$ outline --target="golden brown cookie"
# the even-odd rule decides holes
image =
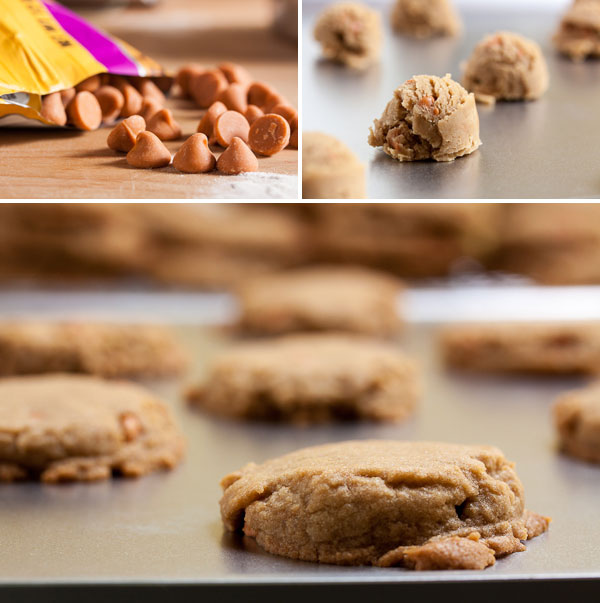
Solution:
[[[123,382],[107,382],[95,377],[66,375],[57,375],[20,377],[0,379],[0,482],[24,479],[37,479],[46,482],[107,480],[112,474],[136,477],[158,470],[173,468],[181,459],[184,449],[184,441],[167,407],[146,390],[136,385]]]
[[[415,365],[397,347],[359,336],[336,334],[306,334],[288,336],[271,340],[237,344],[215,358],[203,383],[189,392],[188,397],[191,403],[218,415],[235,418],[308,423],[349,420],[401,421],[411,414],[416,404],[419,392]]]
[[[400,331],[402,323],[398,308],[401,283],[392,276],[363,268],[337,266],[320,266],[255,277],[244,282],[238,289],[240,308],[239,326],[243,330],[259,334],[278,334],[308,331],[344,331],[384,336],[390,336]]]
[[[415,569],[482,569],[495,563],[495,557],[526,550],[522,542],[545,531],[550,520],[525,510],[523,487],[513,467],[498,448],[440,443],[366,440],[337,443],[302,449],[258,465],[251,463],[240,470],[224,477],[221,483],[224,493],[220,502],[222,518],[227,531],[242,531],[269,552],[294,559],[343,565],[400,565]]]

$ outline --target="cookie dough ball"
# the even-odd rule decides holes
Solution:
[[[547,66],[539,45],[535,42],[517,34],[506,32],[499,32],[485,37],[477,44],[466,65],[463,81],[465,88],[475,93],[476,99],[479,95],[492,97],[499,100],[533,100],[541,97],[548,87],[549,79]]]
[[[375,120],[368,139],[369,144],[374,147],[383,147],[383,151],[398,161],[411,161],[431,159],[441,162],[450,161],[473,152],[482,144],[479,137],[479,120],[474,95],[468,92],[448,74],[443,78],[427,75],[418,75],[408,80],[395,91],[392,99],[385,108],[381,118]]]
[[[420,38],[428,38],[438,36],[455,36],[461,31],[461,21],[450,0],[397,0],[392,12],[391,19],[393,28],[398,32]]]
[[[261,276],[249,280],[237,289],[241,311],[238,327],[247,332],[267,335],[313,331],[342,331],[369,334],[377,336],[390,336],[399,332],[402,324],[398,306],[401,283],[391,275],[358,267],[330,266],[321,266],[294,270],[277,274]]]
[[[204,382],[190,392],[188,398],[190,402],[215,414],[235,418],[289,422],[303,424],[350,420],[401,421],[411,414],[416,404],[418,393],[416,369],[413,363],[395,346],[374,340],[368,337],[338,334],[304,334],[239,344],[225,351],[215,359]]]
[[[259,465],[252,463],[224,478],[221,483],[224,493],[220,503],[223,522],[228,531],[242,531],[270,553],[301,560],[344,565],[403,566],[418,570],[447,569],[481,569],[494,564],[495,558],[526,549],[521,541],[532,538],[547,530],[549,519],[525,510],[523,486],[511,464],[497,448],[440,443],[368,440],[336,443],[302,449]]]
[[[600,2],[596,0],[576,0],[560,21],[559,28],[553,38],[554,45],[561,53],[576,61],[582,60],[588,57],[600,57]]]
[[[113,473],[129,477],[136,477],[161,469],[171,469],[181,460],[184,450],[184,441],[167,406],[145,389],[128,382],[110,382],[94,377],[57,374],[59,375],[15,377],[0,380],[0,482],[22,479],[36,479],[52,483],[68,481],[91,481],[109,479]]]
[[[331,136],[318,132],[308,132],[303,134],[302,167],[302,195],[304,199],[359,199],[366,198],[365,168],[353,152],[343,143]]]
[[[600,383],[596,383],[585,388],[567,393],[556,402],[553,408],[554,421],[559,437],[562,449],[569,455],[589,462],[600,463]]]
[[[381,21],[378,12],[361,3],[353,2],[341,2],[328,7],[321,13],[315,26],[314,37],[321,44],[324,57],[357,69],[365,69],[379,58],[381,49],[382,37]]]

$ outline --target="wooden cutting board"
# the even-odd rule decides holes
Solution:
[[[129,167],[122,155],[117,155],[105,145],[109,127],[92,132],[34,127],[3,127],[0,120],[0,196],[7,198],[243,198],[296,197],[293,177],[297,175],[298,151],[286,150],[272,157],[259,159],[259,173],[233,177],[210,174],[187,175],[178,173],[171,167],[158,170],[137,170]],[[96,25],[125,40],[173,71],[186,62],[196,62],[210,66],[225,60],[242,63],[258,80],[270,82],[297,107],[298,88],[297,42],[277,35],[271,27],[274,3],[270,0],[163,0],[155,8],[115,8],[79,11]],[[203,112],[186,99],[170,98],[167,104],[182,127],[185,137],[194,133]],[[166,143],[171,152],[176,152],[183,139]]]

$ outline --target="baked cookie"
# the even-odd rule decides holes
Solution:
[[[588,57],[600,57],[600,3],[596,0],[575,0],[561,20],[558,30],[554,36],[553,41],[558,51],[575,61],[580,61]]]
[[[315,216],[315,238],[314,247],[323,261],[366,265],[392,272],[404,278],[423,278],[447,275],[455,263],[466,257],[484,260],[496,249],[498,228],[500,224],[499,207],[493,204],[449,203],[400,203],[330,204],[324,203],[311,206]]]
[[[497,448],[439,443],[366,440],[337,443],[303,449],[258,465],[252,463],[222,479],[224,493],[220,503],[222,518],[227,531],[242,531],[270,553],[301,560],[344,565],[403,566],[419,570],[444,569],[481,569],[494,564],[496,557],[526,549],[522,542],[547,530],[549,519],[525,510],[523,486],[511,464]]]
[[[391,276],[357,267],[322,266],[295,270],[246,280],[237,290],[240,306],[239,328],[248,332],[267,335],[309,331],[344,331],[385,336],[391,336],[399,331],[402,323],[400,318],[398,305],[401,282]]]
[[[303,199],[362,199],[366,197],[366,191],[365,168],[353,151],[340,141],[333,137],[320,132],[304,132],[303,137],[302,162],[302,191]]]
[[[540,98],[548,88],[549,76],[546,62],[541,50],[537,43],[518,34],[502,31],[486,36],[477,44],[466,64],[463,80],[464,87],[475,94],[475,98],[490,96],[496,100],[534,100]]]
[[[7,378],[0,379],[0,482],[24,479],[39,479],[45,482],[105,480],[115,473],[129,477],[137,477],[156,470],[173,468],[181,459],[184,449],[184,441],[167,407],[146,390],[136,385],[123,382],[109,382],[90,376],[51,375]]]
[[[600,323],[590,322],[575,322],[573,323],[497,323],[458,325],[446,328],[442,333],[441,340],[442,351],[447,365],[459,369],[480,372],[550,374],[600,374]]]
[[[429,38],[439,36],[454,36],[460,33],[462,27],[460,19],[450,0],[396,0],[391,16],[392,27],[398,32],[418,38]]]
[[[169,331],[161,326],[88,323],[16,322],[0,322],[0,376],[34,374],[54,372],[84,373],[107,377],[165,377],[180,374],[186,366],[185,356]]]
[[[553,408],[553,416],[562,449],[568,454],[589,462],[600,463],[600,383],[595,383],[585,388],[567,393],[558,399]]]
[[[364,69],[377,60],[380,56],[382,40],[381,20],[378,12],[366,5],[359,2],[338,2],[324,9],[317,19],[314,31],[315,40],[321,44],[323,56],[328,59],[338,62],[357,69]]]
[[[397,88],[380,118],[375,119],[368,138],[369,145],[376,147],[383,147],[383,151],[391,157],[401,162],[433,159],[439,162],[447,162],[474,152],[482,144],[479,135],[479,120],[474,95],[468,92],[448,74],[442,78],[428,75],[416,75]]]
[[[289,335],[269,341],[241,343],[225,351],[214,360],[203,383],[189,392],[188,401],[215,414],[229,417],[303,423],[315,423],[339,420],[355,420],[398,421],[407,417],[416,405],[418,390],[415,365],[395,347],[361,336],[331,334]]]

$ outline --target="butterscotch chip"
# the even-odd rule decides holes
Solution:
[[[391,17],[392,27],[398,32],[418,38],[429,38],[439,36],[454,36],[458,34],[462,27],[460,19],[452,4],[452,0],[429,0],[425,2],[421,0],[396,0]]]
[[[75,373],[85,373],[105,377],[162,377],[179,375],[185,367],[185,356],[169,331],[163,327],[151,325],[136,325],[101,323],[67,323],[17,321],[0,323],[0,376],[35,374],[52,372]]]
[[[142,387],[127,382],[108,382],[95,377],[67,375],[51,375],[7,378],[0,380],[0,454],[0,480],[37,479],[44,482],[89,481],[108,479],[113,473],[129,477],[138,477],[154,471],[174,468],[181,460],[184,450],[184,440],[167,406]]]
[[[95,92],[101,85],[101,79],[99,75],[94,75],[84,80],[75,86],[75,90],[78,92],[84,91]]]
[[[101,107],[103,120],[104,123],[113,123],[119,116],[125,103],[123,95],[118,89],[109,85],[98,87],[94,93]]]
[[[164,94],[152,80],[143,78],[138,84],[138,90],[143,98],[151,98],[162,105],[167,101]]]
[[[215,121],[213,133],[219,145],[223,147],[228,147],[234,137],[241,138],[244,142],[248,141],[250,127],[247,120],[242,114],[235,111],[228,110],[217,117]]]
[[[153,98],[143,98],[142,105],[140,110],[139,115],[143,117],[146,122],[151,121],[149,120],[160,111],[164,107],[158,101]]]
[[[63,105],[66,109],[66,107],[75,96],[76,94],[75,88],[69,88],[64,90],[60,91],[60,93]]]
[[[120,116],[123,117],[127,117],[138,114],[142,107],[142,97],[138,91],[130,84],[126,82],[118,87],[124,98],[124,104]]]
[[[577,322],[571,323],[498,323],[458,325],[444,329],[441,335],[441,346],[446,364],[454,368],[471,371],[499,373],[600,374],[600,323]]]
[[[148,121],[146,127],[147,131],[151,132],[157,136],[162,140],[174,140],[180,138],[182,134],[182,130],[179,124],[174,119],[172,113],[169,109],[161,109]]]
[[[404,566],[413,569],[481,569],[494,564],[496,557],[524,550],[523,540],[534,537],[539,529],[547,530],[549,520],[525,510],[523,486],[511,462],[507,461],[499,449],[488,446],[472,446],[444,443],[364,440],[329,444],[302,449],[258,465],[252,463],[224,477],[221,483],[224,492],[220,502],[222,520],[227,531],[241,531],[270,553],[301,560],[344,565]],[[534,515],[539,528],[529,531]]]
[[[154,168],[165,167],[171,163],[171,154],[169,151],[157,136],[151,132],[144,131],[137,134],[135,145],[127,154],[127,161],[132,167],[141,168]]]
[[[223,92],[218,99],[229,109],[244,114],[247,108],[246,91],[245,87],[241,84],[237,83],[232,83]]]
[[[248,139],[250,147],[253,151],[262,155],[271,156],[281,151],[288,145],[290,137],[290,128],[288,123],[282,116],[275,114],[267,114],[255,120],[250,128]]]
[[[216,159],[209,149],[207,136],[202,133],[197,133],[189,137],[176,153],[173,159],[173,165],[178,171],[186,173],[203,173],[213,170],[216,164]]]
[[[200,121],[197,130],[197,132],[205,134],[209,138],[213,136],[214,124],[218,116],[227,111],[227,107],[220,101],[216,101],[210,106],[205,114]]]
[[[175,82],[179,87],[184,97],[190,97],[190,82],[192,78],[205,72],[206,70],[203,66],[195,63],[183,66],[178,72],[175,79]]]
[[[399,332],[402,324],[399,312],[399,298],[402,286],[399,280],[386,274],[362,268],[324,266],[294,270],[276,274],[260,276],[247,280],[237,289],[240,308],[239,327],[243,330],[258,334],[278,334],[307,331],[343,331],[383,336],[390,336]]]
[[[272,109],[277,106],[287,104],[286,99],[280,94],[275,92],[268,95],[267,96],[261,108],[265,114],[273,112]]]
[[[225,76],[219,70],[211,70],[191,77],[189,86],[190,88],[190,94],[200,108],[206,108],[219,99],[220,95],[226,90],[229,84]]]
[[[557,430],[561,447],[564,452],[572,456],[589,462],[600,463],[600,383],[595,383],[587,387],[562,395],[553,406],[553,415],[555,426]]]
[[[264,105],[268,96],[276,94],[275,90],[269,85],[263,82],[255,82],[250,85],[248,92],[248,103],[260,107]]]
[[[314,37],[321,45],[323,56],[328,59],[358,69],[364,69],[380,58],[382,35],[381,20],[378,12],[370,7],[358,2],[339,2],[325,8],[319,16],[314,29]]]
[[[88,91],[77,92],[75,97],[70,102],[66,109],[69,120],[76,128],[83,130],[95,130],[101,125],[102,119],[102,111],[98,101],[94,95]]]
[[[189,393],[190,402],[214,414],[231,417],[302,423],[316,423],[345,420],[401,421],[412,413],[417,401],[418,389],[415,365],[398,348],[366,337],[338,334],[302,334],[255,342],[237,344],[217,356],[209,368],[205,381]]]
[[[67,116],[60,92],[54,92],[43,97],[40,112],[41,116],[46,120],[60,126],[64,126],[67,122]]]
[[[298,146],[299,128],[297,113],[296,116],[291,120],[290,124],[291,132],[289,144],[288,146],[297,150]]]
[[[482,144],[479,135],[479,120],[474,95],[468,92],[448,74],[442,78],[436,76],[418,75],[408,80],[396,90],[380,118],[375,119],[368,138],[368,143],[374,147],[383,147],[383,151],[391,157],[401,162],[433,159],[439,162],[452,161],[457,158],[473,153]]]
[[[234,137],[225,151],[220,156],[217,162],[217,168],[219,172],[229,175],[233,175],[248,172],[253,172],[258,171],[258,160],[254,154],[243,140],[238,137]]]
[[[244,113],[244,115],[250,125],[259,117],[265,114],[260,108],[254,105],[249,105]]]
[[[250,73],[243,67],[241,65],[229,62],[225,62],[218,65],[218,69],[225,75],[229,83],[236,83],[241,84],[246,88],[248,87],[252,80]]]
[[[298,114],[296,110],[291,106],[283,103],[279,103],[273,107],[269,112],[280,115],[289,123],[291,128],[294,120],[296,121],[296,128],[297,126],[297,118]]]
[[[110,148],[116,151],[125,152],[129,152],[135,144],[137,135],[146,129],[146,124],[144,118],[138,115],[134,115],[125,119],[114,127],[109,134],[107,139],[107,143]]]

